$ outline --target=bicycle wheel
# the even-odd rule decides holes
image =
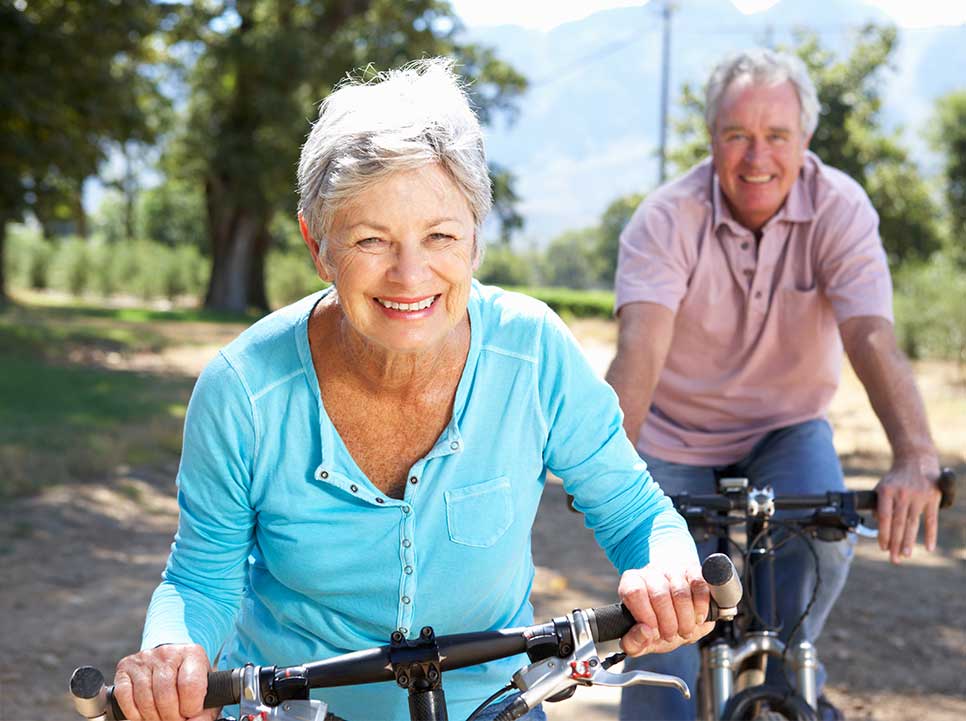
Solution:
[[[734,695],[725,706],[721,717],[727,721],[819,721],[816,713],[801,696],[785,688],[767,684],[748,688]],[[762,713],[762,707],[768,709]]]

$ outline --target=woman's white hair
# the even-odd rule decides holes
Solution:
[[[437,163],[447,172],[466,197],[474,218],[477,234],[493,203],[481,127],[450,61],[439,57],[414,62],[401,69],[383,72],[367,83],[348,78],[321,103],[318,120],[314,123],[301,152],[298,170],[299,209],[311,235],[319,244],[319,254],[323,255],[336,211],[360,192],[392,174]],[[477,253],[482,252],[477,241]]]
[[[705,119],[709,132],[713,135],[718,111],[722,97],[730,85],[736,80],[747,77],[755,84],[769,86],[790,81],[796,90],[800,105],[800,119],[801,129],[806,137],[811,137],[817,126],[820,107],[815,87],[802,60],[795,56],[763,49],[751,49],[730,55],[717,65],[710,76],[705,92]]]

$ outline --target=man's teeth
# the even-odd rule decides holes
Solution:
[[[407,311],[411,312],[425,309],[432,305],[437,296],[431,296],[423,300],[412,303],[398,303],[393,301],[389,301],[377,298],[377,301],[386,308],[402,311]]]
[[[772,179],[772,175],[757,175],[755,176],[742,176],[742,178],[745,182],[754,183],[758,184],[767,182]]]

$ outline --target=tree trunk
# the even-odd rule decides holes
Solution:
[[[6,292],[5,279],[5,242],[7,222],[5,218],[0,217],[0,307],[2,307],[7,303],[8,299]]]
[[[211,177],[206,183],[206,196],[210,236],[212,244],[212,270],[205,302],[205,308],[243,312],[249,309],[268,310],[264,278],[264,260],[267,249],[268,219],[265,212],[237,204],[232,198],[238,197],[223,180]]]
[[[82,193],[81,188],[84,181],[80,181],[75,195],[71,197],[72,214],[76,233],[80,238],[87,239],[89,234],[88,230],[87,215],[82,202]]]

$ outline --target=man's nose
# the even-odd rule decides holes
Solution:
[[[752,137],[745,150],[744,160],[750,164],[754,164],[760,161],[764,158],[767,149],[764,143]]]

